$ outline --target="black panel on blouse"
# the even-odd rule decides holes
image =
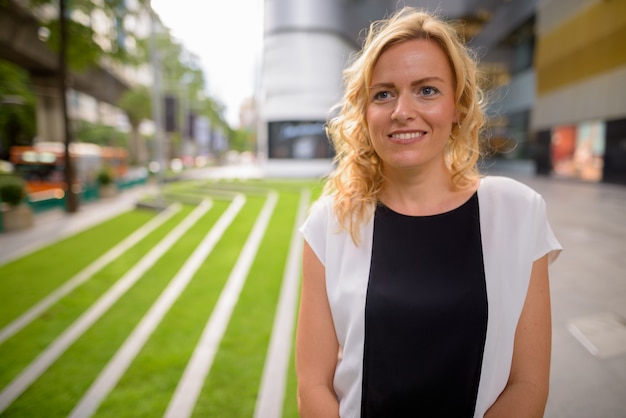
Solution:
[[[468,201],[458,208],[442,214],[418,217],[402,215],[382,205],[377,206],[375,215],[372,256],[365,312],[365,341],[363,365],[362,417],[472,417],[475,408],[487,327],[487,299],[480,230],[478,199],[476,192]]]

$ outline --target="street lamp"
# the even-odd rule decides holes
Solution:
[[[155,158],[158,164],[158,168],[156,172],[157,180],[157,187],[156,206],[161,210],[164,206],[161,188],[163,183],[163,176],[165,165],[163,156],[162,137],[163,139],[162,130],[161,93],[160,63],[156,46],[155,34],[157,30],[157,19],[150,0],[148,3],[148,7],[150,15],[150,21],[151,25],[150,32],[150,55],[153,74],[152,93],[152,116],[155,127]]]

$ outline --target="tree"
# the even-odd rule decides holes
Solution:
[[[40,19],[42,25],[50,31],[47,43],[53,51],[60,51],[64,42],[61,35],[61,24],[65,25],[66,43],[66,57],[68,67],[74,70],[82,70],[100,64],[103,59],[126,64],[138,63],[140,59],[135,52],[127,47],[134,38],[133,34],[126,31],[124,27],[125,19],[138,14],[139,10],[133,10],[126,7],[127,0],[66,0],[61,4],[59,0],[23,0],[19,2],[23,7],[33,11]],[[140,7],[145,7],[146,0],[136,0]],[[12,3],[16,0],[0,0],[0,2]],[[65,13],[59,12],[62,5]],[[99,22],[97,32],[95,26]],[[51,13],[55,9],[58,13]]]
[[[206,82],[198,55],[188,52],[177,40],[173,39],[168,29],[162,26],[160,30],[155,34],[155,44],[159,56],[161,80],[160,84],[162,97],[168,96],[176,98],[177,106],[176,125],[179,132],[171,132],[168,137],[170,149],[164,151],[170,158],[177,154],[175,148],[186,136],[183,131],[187,126],[189,112],[193,112],[197,116],[203,116],[209,119],[212,127],[218,127],[230,137],[232,131],[224,117],[224,107],[213,99],[205,95]],[[149,51],[147,40],[142,40],[138,43],[146,58]]]
[[[78,70],[97,65],[102,58],[107,57],[115,61],[126,61],[130,58],[127,50],[122,42],[124,29],[123,23],[126,16],[129,12],[125,6],[125,0],[108,0],[97,3],[91,0],[58,0],[57,16],[41,22],[51,31],[48,41],[52,49],[58,51],[59,60],[57,73],[58,79],[59,93],[61,98],[65,141],[65,181],[67,186],[66,195],[66,209],[69,214],[78,211],[79,202],[77,194],[73,187],[74,169],[69,151],[72,137],[67,110],[66,96],[68,67]],[[45,13],[46,10],[54,10],[56,2],[52,0],[26,0],[20,4],[29,10],[41,11],[40,16],[55,16],[51,13]],[[112,23],[107,31],[95,31],[92,22],[97,14]],[[14,7],[12,0],[2,0],[2,5],[6,7],[6,3]],[[145,1],[139,0],[140,5]]]
[[[27,72],[9,63],[0,60],[0,159],[9,160],[9,149],[15,145],[31,145],[36,133],[35,96],[29,85]]]
[[[131,161],[140,164],[145,164],[147,155],[145,149],[145,143],[139,131],[139,126],[143,121],[151,118],[152,112],[152,105],[150,92],[146,86],[141,86],[126,92],[117,104],[127,115],[131,127],[131,131],[129,152]]]
[[[80,139],[81,142],[93,143],[101,146],[124,147],[128,148],[128,134],[121,132],[113,127],[102,123],[93,123],[80,120],[73,124],[74,132],[75,136]]]

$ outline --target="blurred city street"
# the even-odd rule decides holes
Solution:
[[[379,50],[366,39],[384,29],[383,20],[401,9],[451,24],[444,38],[452,36],[467,47],[469,61],[462,50],[430,34],[446,54],[454,82],[455,112],[450,144],[474,130],[478,109],[485,114],[479,123],[483,174],[513,177],[535,189],[546,201],[549,221],[564,250],[550,269],[552,316],[552,353],[550,393],[545,413],[546,418],[626,418],[626,47],[626,1],[580,0],[419,0],[337,1],[333,0],[88,2],[0,0],[0,296],[0,416],[92,416],[87,412],[67,413],[78,395],[87,397],[88,408],[96,408],[115,387],[119,393],[106,398],[126,415],[159,416],[169,387],[184,382],[174,399],[185,399],[188,414],[175,410],[175,416],[253,416],[257,418],[291,418],[298,415],[294,354],[291,322],[298,303],[302,247],[298,231],[336,156],[345,157],[341,139],[362,158],[368,158],[356,144],[373,133],[368,84],[391,44]],[[199,336],[205,318],[214,355],[220,344],[231,360],[210,386],[175,376],[192,351],[209,347]],[[118,358],[113,379],[103,363]],[[134,322],[141,332],[128,333],[129,346],[120,342]],[[445,89],[424,85],[436,95],[447,96]],[[149,343],[143,364],[134,358]],[[174,350],[165,343],[176,344],[178,365],[169,356]],[[190,375],[200,376],[196,363],[190,362]],[[332,119],[364,111],[357,119]],[[241,320],[227,329],[233,311]],[[233,333],[229,343],[222,344],[225,330]],[[443,80],[430,74],[412,80]],[[431,23],[420,23],[419,39]],[[260,347],[279,347],[266,356]],[[158,386],[137,387],[142,380]],[[210,357],[198,350],[199,362]],[[430,66],[406,64],[412,70]],[[246,375],[248,388],[237,378]]]
[[[564,248],[563,252],[550,269],[553,317],[553,347],[550,396],[545,416],[549,418],[626,417],[626,320],[626,188],[619,186],[522,177],[522,181],[530,185],[543,195],[547,203],[549,218],[554,231]],[[575,337],[574,333],[593,350],[597,350],[595,356]]]
[[[551,269],[551,280],[553,315],[553,347],[550,397],[545,416],[549,418],[626,417],[626,321],[626,252],[626,188],[620,186],[553,179],[515,173],[511,175],[534,188],[543,195],[547,203],[549,218],[555,233],[565,249]],[[155,191],[141,187],[123,193],[114,199],[84,205],[78,213],[70,216],[60,212],[50,212],[37,215],[34,228],[24,232],[0,234],[0,264],[50,242],[79,231],[118,213],[131,208],[142,193]],[[228,176],[243,178],[257,177],[264,172],[282,173],[288,166],[263,170],[256,167],[236,167],[230,166],[194,172],[193,178],[221,178]]]

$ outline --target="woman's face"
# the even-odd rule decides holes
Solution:
[[[366,115],[370,137],[375,150],[382,161],[385,172],[395,169],[427,169],[431,167],[444,168],[444,151],[453,125],[458,119],[454,100],[455,92],[453,75],[448,59],[442,50],[433,40],[417,39],[400,43],[389,48],[380,56],[373,70]]]

